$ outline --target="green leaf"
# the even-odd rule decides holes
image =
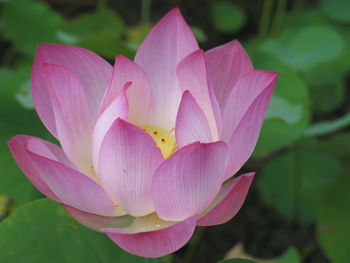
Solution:
[[[48,5],[43,2],[28,0],[17,0],[15,1],[11,1],[5,4],[3,9],[2,16],[5,27],[4,25],[5,36],[15,44],[16,48],[25,53],[30,55],[34,55],[37,44],[44,42],[57,42],[56,33],[58,30],[64,26],[64,21],[62,17],[51,9]]]
[[[34,105],[33,104],[31,95],[30,90],[30,81],[28,78],[21,86],[19,91],[15,94],[15,96],[17,100],[21,105],[27,109],[34,109]]]
[[[332,19],[339,22],[350,23],[350,15],[349,17],[350,11],[350,1],[346,0],[321,0],[321,8],[324,13]]]
[[[63,29],[59,32],[58,36],[62,42],[69,44],[76,44],[84,39],[89,38],[102,33],[110,35],[117,38],[120,38],[124,32],[125,29],[124,24],[120,17],[113,10],[109,9],[102,8],[97,10],[96,12],[86,13],[80,16],[67,25],[65,29]]]
[[[317,231],[320,244],[324,251],[333,263],[348,263],[350,258],[350,245],[349,241],[350,229],[349,225],[350,219],[350,193],[349,189],[350,181],[349,173],[348,175],[338,179],[327,189],[327,193],[323,201],[322,207],[320,207],[317,219]]]
[[[114,60],[118,54],[122,54],[127,57],[133,58],[135,52],[130,48],[117,37],[107,33],[103,33],[96,34],[88,38],[86,38],[76,45],[86,48],[95,52],[109,59]]]
[[[228,259],[226,260],[224,260],[216,263],[256,263],[255,261],[244,259]]]
[[[131,255],[121,249],[109,239],[106,235],[89,230],[81,226],[68,216],[60,205],[55,202],[48,199],[41,199],[26,204],[18,208],[7,218],[0,225],[0,262],[37,263],[75,263],[79,262],[90,263],[94,263],[98,262],[105,263],[113,262],[124,263],[162,263],[161,259],[147,259]],[[35,249],[32,244],[38,244]]]
[[[350,166],[349,162],[348,162],[350,155],[350,132],[344,132],[342,133],[336,133],[335,135],[320,139],[314,139],[308,147],[310,149],[318,151],[326,152],[335,156],[338,158],[343,160]]]
[[[204,43],[206,42],[208,38],[204,31],[200,28],[195,26],[191,26],[191,30],[192,30],[196,38],[199,43]]]
[[[0,195],[0,223],[5,216],[6,218],[6,214],[8,213],[10,201],[8,197],[3,195]]]
[[[292,143],[302,136],[304,131],[307,127],[309,122],[309,108],[308,110],[309,98],[308,93],[304,82],[296,73],[296,72],[275,57],[267,53],[261,52],[251,52],[252,59],[256,68],[268,70],[279,71],[279,77],[274,93],[274,98],[279,97],[278,98],[283,99],[289,108],[288,112],[288,116],[284,116],[284,121],[279,118],[267,119],[265,120],[260,134],[259,139],[254,155],[261,157],[267,155]],[[274,99],[271,100],[268,111],[270,115],[274,108]],[[275,115],[280,113],[275,111]],[[289,122],[285,120],[289,118]],[[291,115],[296,114],[296,116]]]
[[[327,113],[332,112],[339,108],[343,103],[346,98],[346,86],[342,80],[337,79],[332,83],[328,84],[326,83],[316,86],[310,86],[311,100],[311,104],[313,108],[316,113]]]
[[[299,255],[298,251],[294,248],[290,248],[274,263],[300,263],[301,261],[300,255]]]
[[[350,112],[345,115],[335,120],[316,123],[310,126],[305,132],[305,136],[319,136],[328,134],[336,131],[346,127],[350,124]]]
[[[126,32],[128,40],[128,42],[135,46],[135,50],[137,50],[138,47],[143,41],[149,32],[152,28],[153,25],[150,23],[145,23],[140,25],[128,28],[127,32]]]
[[[302,27],[296,32],[292,31],[290,35],[282,40],[269,40],[263,43],[261,47],[261,50],[265,51],[277,57],[290,66],[298,70],[305,71],[319,64],[331,61],[341,57],[345,50],[345,42],[343,38],[333,27],[324,25],[309,25],[311,26]]]
[[[35,199],[41,196],[40,194],[25,177],[21,172],[14,161],[6,144],[6,141],[18,134],[27,134],[42,137],[47,137],[48,133],[43,126],[34,110],[27,110],[16,100],[15,95],[20,88],[23,82],[27,80],[30,71],[25,66],[23,69],[15,71],[7,69],[0,69],[0,161],[0,183],[0,194],[5,195],[17,202],[23,202]]]
[[[217,30],[223,33],[231,33],[236,32],[243,27],[246,22],[246,17],[244,12],[237,6],[229,2],[225,1],[216,1],[212,3],[210,8],[211,14],[211,19],[214,26]]]
[[[279,211],[283,215],[292,220],[295,220],[301,223],[309,223],[314,220],[317,209],[321,204],[328,185],[334,181],[337,177],[341,176],[345,173],[345,169],[340,161],[330,154],[312,151],[302,148],[278,156],[266,163],[258,180],[258,186],[262,196],[266,203]]]
[[[287,63],[291,66],[297,69],[306,69],[322,62],[325,62],[333,60],[341,56],[345,49],[345,44],[340,34],[331,27],[321,25],[319,26],[309,26],[299,31],[290,41],[285,50],[285,53],[282,58]]]
[[[299,103],[299,105],[291,105],[289,102],[282,98],[277,96],[273,96],[270,102],[268,110],[266,114],[265,119],[279,119],[286,122],[288,124],[294,124],[300,120],[302,116],[302,107]]]

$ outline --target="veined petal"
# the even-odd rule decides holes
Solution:
[[[249,72],[253,70],[253,66],[251,62],[249,57],[241,45],[236,39],[226,44],[219,46],[207,51],[205,54],[205,59],[207,63],[208,71],[215,94],[221,110],[223,113],[226,103],[227,99],[231,91],[239,79],[244,75]]]
[[[236,129],[232,135],[228,142],[229,152],[229,160],[226,169],[226,175],[225,179],[227,179],[237,172],[248,159],[252,153],[256,144],[269,102],[275,85],[276,77],[260,94],[253,102],[239,123]]]
[[[77,221],[81,224],[93,230],[98,231],[103,228],[118,228],[123,229],[127,228],[131,224],[132,224],[135,218],[128,215],[123,215],[123,212],[118,216],[106,216],[94,214],[82,211],[73,207],[62,204],[65,210]]]
[[[175,133],[177,146],[181,147],[199,141],[205,143],[212,141],[210,130],[208,122],[202,110],[197,103],[189,91],[184,91],[181,102],[179,108],[176,120]]]
[[[66,211],[76,220],[83,225],[87,227],[96,231],[107,233],[126,234],[134,234],[143,232],[147,232],[160,230],[168,227],[178,223],[179,222],[166,221],[162,220],[154,213],[149,214],[145,216],[139,217],[133,217],[129,215],[113,216],[105,216],[88,213],[78,209],[65,205],[63,205]]]
[[[250,186],[254,177],[254,173],[249,173],[240,176],[227,183],[223,185],[221,190],[214,201],[211,204],[202,214],[202,216],[197,220],[197,225],[202,226],[208,226],[213,225],[222,224],[228,221],[234,217],[238,212],[242,206],[247,195]]]
[[[123,56],[117,56],[115,62],[111,84],[107,90],[102,101],[101,108],[102,113],[112,102],[122,90],[126,83],[130,82],[130,87],[127,91],[127,93],[129,104],[129,121],[137,125],[148,123],[148,119],[151,111],[152,93],[152,87],[149,79],[144,71],[134,62]]]
[[[103,189],[103,188],[90,178],[83,174],[55,160],[53,160],[41,155],[34,142],[29,141],[26,148],[29,156],[40,178],[51,190],[58,198],[58,201],[62,203],[84,211],[100,215],[114,216],[119,214],[111,200]]]
[[[90,114],[86,95],[84,90],[82,84],[72,71],[63,66],[49,64],[45,64],[42,69],[45,75],[47,82],[47,86],[50,97],[55,118],[58,138],[64,151],[73,163],[77,166],[80,171],[90,175],[92,162],[91,139],[93,126],[93,122]]]
[[[197,50],[186,57],[181,61],[177,67],[177,75],[180,87],[182,91],[189,90],[198,103],[202,109],[208,121],[213,139],[214,141],[218,140],[220,132],[221,122],[221,117],[219,113],[215,114],[212,101],[216,97],[212,98],[211,95],[215,95],[209,92],[210,87],[204,58],[204,52],[201,50]]]
[[[222,139],[227,142],[235,130],[246,112],[255,99],[267,88],[272,86],[275,84],[278,74],[275,72],[260,70],[255,70],[248,73],[238,80],[235,86],[227,98],[227,102],[224,109],[223,114],[223,123],[224,125],[222,135]]]
[[[194,143],[182,148],[176,152],[168,159],[164,161],[155,173],[152,183],[152,193],[154,204],[156,211],[160,218],[171,221],[181,221],[192,216],[200,212],[209,205],[219,191],[223,182],[224,173],[227,157],[227,148],[224,142],[217,142],[208,144]]]
[[[30,156],[28,154],[26,147],[28,141],[32,141],[32,144],[36,144],[43,154],[49,158],[61,161],[68,164],[69,162],[65,156],[63,151],[57,146],[51,143],[35,137],[23,135],[17,135],[8,141],[8,145],[11,151],[13,157],[20,168],[25,175],[36,188],[43,194],[48,197],[57,201],[59,198],[54,194],[46,183],[42,180],[41,175],[31,160]]]
[[[95,170],[98,171],[98,166],[100,150],[101,145],[104,137],[111,126],[112,126],[113,122],[119,118],[126,120],[128,119],[128,113],[129,109],[128,100],[126,93],[126,89],[127,89],[130,83],[126,83],[126,85],[112,102],[103,112],[99,118],[94,128],[92,140],[93,148],[93,162]]]
[[[194,231],[195,227],[195,217],[191,217],[191,218],[179,223],[160,230],[148,232],[139,233],[135,234],[129,234],[107,233],[108,237],[111,239],[122,248],[130,253],[145,257],[160,257],[173,252],[177,250],[187,243],[187,242],[191,237]]]
[[[99,166],[99,174],[102,185],[106,190],[114,201],[131,215],[136,216],[142,216],[150,213],[154,211],[151,195],[151,183],[154,172],[163,160],[162,154],[151,137],[141,129],[123,120],[119,119],[114,122],[104,138],[100,151]]]
[[[56,44],[42,44],[38,46],[33,66],[31,78],[31,91],[35,107],[41,119],[48,130],[57,138],[56,122],[46,81],[42,73],[42,66],[46,63],[61,65],[66,67],[73,71],[77,78],[82,82],[82,86],[88,100],[89,110],[92,120],[97,120],[99,104],[105,89],[108,87],[112,72],[112,67],[104,60],[92,52],[83,48],[66,45]]]
[[[184,20],[179,10],[176,7],[166,14],[154,27],[148,35],[138,50],[134,61],[144,69],[150,79],[152,84],[154,100],[154,112],[150,124],[158,126],[168,130],[174,128],[175,121],[177,110],[181,97],[181,91],[178,87],[176,76],[176,66],[185,56],[198,49],[198,45],[191,30]]]

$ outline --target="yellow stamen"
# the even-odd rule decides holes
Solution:
[[[177,146],[173,135],[170,134],[171,130],[170,132],[162,128],[156,126],[148,125],[139,126],[144,130],[152,137],[155,142],[157,146],[161,151],[162,154],[165,159],[169,158],[176,150]]]

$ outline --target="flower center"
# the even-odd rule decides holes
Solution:
[[[148,125],[141,125],[140,128],[141,128],[145,131],[152,137],[155,142],[157,147],[160,149],[162,154],[165,159],[169,158],[177,149],[179,147],[177,147],[175,139],[173,135],[171,134],[172,130],[168,132],[168,131],[162,128],[156,126]]]

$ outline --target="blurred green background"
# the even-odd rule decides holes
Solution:
[[[66,263],[77,262],[144,262],[173,263],[251,262],[234,260],[220,261],[225,257],[252,257],[258,262],[291,263],[349,263],[350,257],[350,113],[350,0],[262,0],[189,0],[185,1],[145,0],[121,0],[115,1],[99,0],[49,0],[45,1],[25,0],[0,0],[0,221],[7,217],[0,225],[0,263],[23,262],[27,263],[60,262]],[[230,223],[205,229],[199,228],[195,236],[188,245],[173,255],[160,259],[143,259],[129,255],[118,248],[103,235],[86,229],[71,220],[57,204],[48,200],[36,200],[42,197],[21,173],[12,159],[5,142],[15,134],[28,134],[47,139],[52,139],[40,122],[33,108],[29,90],[29,78],[36,45],[43,42],[76,45],[90,49],[101,55],[112,63],[118,53],[132,58],[139,45],[149,30],[167,11],[176,6],[180,8],[185,18],[192,28],[202,48],[206,50],[234,39],[239,39],[248,52],[256,68],[279,71],[280,75],[253,158],[244,166],[243,171],[257,171],[257,176],[246,202],[240,213]]]

